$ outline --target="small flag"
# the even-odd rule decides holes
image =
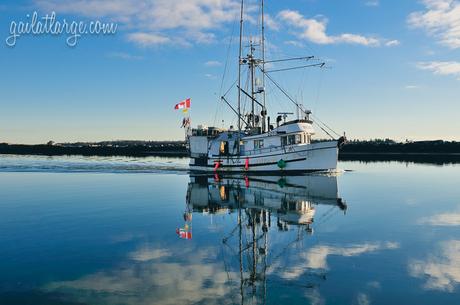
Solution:
[[[191,104],[191,98],[189,98],[185,100],[180,102],[181,103],[176,104],[174,109],[177,110],[182,109],[186,109],[190,108]]]
[[[176,229],[176,233],[181,239],[185,239],[189,240],[192,239],[192,232],[182,228],[178,228]]]
[[[190,118],[184,118],[182,122],[181,128],[184,128],[190,126]]]

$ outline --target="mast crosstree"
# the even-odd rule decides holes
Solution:
[[[240,22],[239,53],[238,74],[237,86],[238,92],[238,105],[237,109],[239,138],[242,130],[242,121],[246,125],[244,129],[249,131],[250,134],[258,134],[268,132],[270,127],[267,121],[266,93],[265,86],[266,79],[270,80],[296,107],[296,112],[301,113],[308,117],[310,112],[303,109],[302,105],[296,101],[268,74],[273,73],[313,67],[321,68],[325,67],[325,62],[312,63],[270,70],[266,70],[266,64],[290,62],[295,61],[310,61],[315,60],[314,56],[307,56],[270,60],[266,60],[266,52],[265,47],[266,43],[265,32],[265,0],[260,0],[261,11],[261,27],[260,44],[257,44],[251,39],[248,46],[249,50],[247,55],[243,56],[244,18],[244,0],[241,1]],[[245,91],[242,87],[242,66],[248,66],[249,72],[250,92]],[[251,104],[250,111],[247,115],[241,114],[242,94],[248,97]],[[261,83],[258,87],[257,80],[257,71],[261,72]],[[261,58],[256,58],[256,47],[260,47]],[[226,98],[222,97],[223,101],[229,104]],[[257,97],[261,94],[261,98]],[[260,112],[256,109],[260,108]],[[246,120],[242,119],[246,116]]]
[[[265,0],[258,0],[260,5],[260,18],[261,31],[255,36],[249,36],[249,45],[242,45],[246,27],[244,22],[245,14],[245,1],[241,0],[240,5],[238,67],[238,77],[221,98],[238,117],[237,132],[232,125],[228,130],[200,125],[194,130],[189,138],[190,144],[190,166],[192,170],[208,172],[256,172],[279,173],[336,170],[338,158],[338,150],[346,140],[344,136],[336,140],[331,135],[332,141],[318,141],[312,142],[312,136],[316,134],[310,116],[311,112],[307,110],[282,87],[273,79],[273,74],[291,70],[313,67],[323,68],[326,64],[319,61],[313,56],[273,59],[267,60],[266,55],[265,21],[264,17],[265,9]],[[270,123],[267,101],[266,81],[271,81],[275,90],[280,90],[288,100],[295,105],[297,119],[287,120],[287,115],[295,112],[288,112],[278,113],[276,120],[276,127]],[[230,102],[226,96],[236,84],[237,90],[237,106]],[[268,64],[277,64],[276,68]],[[294,65],[297,60],[300,64]],[[325,130],[322,126],[318,125],[321,129]]]

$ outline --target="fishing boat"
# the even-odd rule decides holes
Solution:
[[[264,0],[260,1],[261,9],[261,34],[257,43],[251,38],[248,46],[244,48],[249,53],[243,56],[243,49],[245,2],[242,0],[239,33],[238,77],[235,83],[237,94],[236,108],[224,95],[220,98],[235,113],[237,120],[237,126],[226,129],[201,125],[196,128],[187,127],[187,140],[190,156],[190,170],[197,172],[216,172],[281,173],[325,171],[336,171],[339,149],[346,141],[345,133],[342,137],[321,121],[312,119],[312,112],[304,108],[302,104],[292,97],[275,79],[272,75],[278,72],[286,72],[291,70],[317,67],[322,69],[326,63],[317,60],[314,56],[266,60],[265,52]],[[294,112],[277,112],[275,121],[271,122],[266,102],[265,81],[270,81],[272,85],[284,95],[286,99],[294,104],[297,117],[291,118]],[[314,140],[315,131],[314,122],[332,139],[322,141]],[[298,63],[296,66],[279,69],[273,69],[273,64]],[[246,87],[242,89],[242,74],[247,75]],[[250,110],[246,112],[242,106],[243,101],[248,101]],[[191,120],[184,120],[186,126]]]

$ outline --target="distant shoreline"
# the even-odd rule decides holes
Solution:
[[[165,142],[119,141],[112,142],[88,143],[57,144],[51,143],[39,145],[29,145],[0,143],[0,155],[27,155],[50,156],[107,156],[144,157],[154,156],[173,157],[187,157],[188,153],[184,142],[181,141]],[[341,150],[339,156],[339,160],[344,161],[390,161],[413,162],[441,164],[452,163],[460,163],[460,143],[456,142],[447,142],[434,141],[430,142],[400,143],[392,144],[381,142],[352,142],[344,146]]]
[[[408,156],[412,155],[417,156],[460,156],[460,153],[446,153],[440,152],[442,153],[432,152],[425,153],[409,152],[340,152],[340,155],[345,156],[351,156],[355,155],[364,156],[373,156],[377,155],[390,156],[392,155],[397,156],[401,155],[404,156]]]
[[[86,144],[42,145],[0,144],[0,155],[33,155],[56,156],[74,155],[89,156],[120,156],[137,157],[160,156],[187,157],[188,153],[183,142],[159,142],[152,144],[130,144],[120,145],[106,144],[102,145]]]

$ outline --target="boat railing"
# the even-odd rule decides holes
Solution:
[[[288,150],[288,146],[270,146],[272,147],[261,148],[250,150],[245,150],[245,155],[249,155],[249,156],[261,154],[265,153],[269,153],[275,151],[284,150]]]

